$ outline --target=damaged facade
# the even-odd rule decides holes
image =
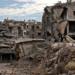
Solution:
[[[44,13],[42,19],[43,33],[43,38],[48,39],[50,42],[53,38],[53,40],[59,42],[57,41],[62,41],[63,36],[64,37],[70,42],[71,42],[71,38],[75,40],[75,2],[67,1],[66,3],[62,3],[60,2],[56,4],[53,6],[48,6],[44,9]]]
[[[42,34],[43,36],[42,31],[42,23],[40,22],[36,22],[36,20],[28,20],[28,25],[29,29],[28,27],[29,31],[29,38],[42,38]]]
[[[31,54],[32,53],[36,51],[36,49],[35,51],[36,45],[43,44],[45,40],[43,39],[35,39],[29,38],[25,39],[21,38],[22,39],[19,39],[15,41],[15,45],[13,49],[15,50],[15,54],[17,59],[18,59]]]

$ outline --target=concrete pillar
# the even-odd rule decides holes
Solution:
[[[10,54],[10,61],[12,61],[12,54]]]
[[[67,46],[66,45],[65,42],[66,44],[64,36],[63,38],[63,47]]]

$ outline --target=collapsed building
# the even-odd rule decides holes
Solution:
[[[54,41],[58,41],[56,42],[61,41],[63,40],[61,39],[65,37],[67,41],[68,40],[70,42],[74,42],[75,38],[75,2],[70,1],[72,0],[67,0],[67,2],[66,3],[62,3],[60,2],[56,4],[53,6],[49,6],[45,7],[44,12],[42,19],[43,33],[43,38],[50,40],[49,41],[53,40]]]
[[[22,29],[21,28],[20,23],[15,23],[15,21],[11,20],[6,20],[8,19],[4,20],[3,22],[0,22],[0,62],[9,62],[13,60],[15,60],[14,50],[12,49],[15,43],[15,40],[22,37],[23,33]]]
[[[35,37],[34,38],[42,38],[42,24],[40,22],[37,22],[37,24],[34,24],[34,22],[25,22],[25,20],[24,21],[16,21],[12,19],[9,19],[8,18],[4,20],[3,22],[0,22],[0,62],[10,62],[10,61],[15,60],[16,57],[15,57],[15,52],[13,48],[15,46],[16,43],[15,41],[17,41],[17,39],[19,39],[19,41],[23,40],[23,42],[25,42],[25,40],[27,40],[28,39],[28,47],[29,47],[29,41],[30,41],[30,39],[31,39],[31,42],[30,43],[33,44],[33,43],[31,43],[31,42],[33,42],[31,38]],[[33,29],[32,28],[34,26],[34,31],[32,31]],[[33,51],[30,49],[30,52]],[[37,39],[35,39],[38,42],[38,40]],[[32,36],[33,34],[34,36]],[[35,43],[35,40],[34,43]],[[38,34],[39,34],[39,35]],[[40,40],[39,40],[40,41]],[[22,43],[21,43],[22,44]],[[26,43],[27,44],[27,43]],[[25,48],[25,47],[24,47]],[[27,48],[27,47],[26,47]],[[21,49],[20,49],[21,50]]]
[[[36,45],[42,44],[46,41],[43,39],[37,39],[33,38],[35,39],[29,38],[25,38],[27,39],[21,38],[17,40],[15,40],[15,47],[14,45],[13,50],[15,50],[15,54],[17,59],[21,58],[25,56],[28,56],[36,51],[35,49]]]
[[[11,58],[14,57],[14,50],[13,52],[12,48],[14,44],[14,41],[11,41],[11,38],[14,36],[12,34],[7,31],[9,31],[7,27],[9,26],[4,24],[2,25],[1,23],[0,28],[0,62],[8,60],[9,61],[15,58]],[[11,35],[10,36],[10,34],[11,34]]]
[[[14,34],[15,35],[15,39],[16,38],[26,37],[24,33],[26,32],[26,29],[27,23],[26,23],[24,18],[24,21],[16,21],[12,19],[7,19],[9,18],[6,19],[2,22],[9,25],[9,28],[10,32]],[[14,28],[14,32],[13,30]]]

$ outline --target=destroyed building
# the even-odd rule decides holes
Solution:
[[[15,40],[15,46],[13,48],[15,51],[16,58],[18,59],[31,54],[32,53],[36,51],[35,48],[36,45],[43,44],[45,40],[43,39],[37,39],[33,38],[35,39],[29,38],[25,38],[27,39],[21,38],[17,40]]]
[[[42,31],[42,23],[41,22],[37,22],[34,20],[28,20],[28,25],[29,29],[28,27],[29,31],[29,38],[42,38],[42,34],[43,36]]]
[[[19,36],[16,36],[18,38],[19,37],[19,38],[24,37],[24,38],[28,35],[25,34],[27,29],[27,27],[26,29],[27,23],[26,23],[24,18],[24,21],[16,21],[12,19],[9,20],[8,18],[4,20],[4,23],[9,25],[10,26],[12,27],[9,27],[10,31],[12,31],[12,34],[14,31],[14,33]],[[13,31],[11,30],[13,29],[15,30]],[[17,28],[15,29],[13,28]],[[16,32],[17,33],[15,33],[15,32]]]
[[[53,6],[48,6],[44,8],[44,13],[42,19],[43,33],[43,38],[48,39],[50,42],[53,38],[53,40],[59,42],[57,41],[62,41],[62,38],[65,37],[67,41],[68,39],[69,42],[73,42],[74,39],[75,41],[75,2],[71,2],[71,0],[67,0],[67,2],[66,3],[62,3],[60,2],[56,4]]]
[[[13,60],[15,60],[14,50],[12,49],[15,43],[15,40],[19,38],[22,38],[23,36],[23,31],[21,25],[20,25],[22,22],[11,20],[6,19],[2,22],[0,22],[0,62],[9,62]]]
[[[6,61],[11,62],[9,61],[15,60],[14,49],[13,48],[15,44],[15,42],[17,39],[22,40],[22,39],[26,40],[28,38],[42,38],[42,24],[39,22],[37,22],[37,24],[34,22],[25,22],[25,20],[23,21],[16,21],[12,19],[7,19],[9,18],[6,19],[2,22],[0,22],[0,62],[5,62]],[[34,32],[32,30],[33,30],[32,28],[34,25],[35,29],[34,27]],[[33,34],[34,33],[34,37],[33,35],[32,37]]]
[[[12,48],[14,44],[14,41],[11,41],[12,36],[13,37],[11,33],[9,34],[8,30],[9,32],[8,27],[8,25],[4,24],[1,24],[0,27],[0,62],[9,61],[15,58],[11,58],[14,57],[14,50],[13,52]],[[8,34],[7,35],[7,33],[8,33]],[[11,34],[11,35],[10,36],[10,34]]]

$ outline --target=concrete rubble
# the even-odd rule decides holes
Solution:
[[[56,43],[48,44],[45,42],[42,43],[44,44],[37,44],[33,47],[34,51],[32,52],[30,52],[30,54],[23,56],[19,59],[18,64],[16,66],[13,64],[12,64],[9,66],[7,67],[11,68],[12,66],[13,70],[13,74],[15,75],[19,75],[17,74],[22,75],[20,74],[25,75],[74,75],[75,73],[75,66],[74,68],[75,60],[75,44],[69,43],[65,43],[65,47],[63,47],[63,43]],[[69,66],[67,65],[70,64]]]

